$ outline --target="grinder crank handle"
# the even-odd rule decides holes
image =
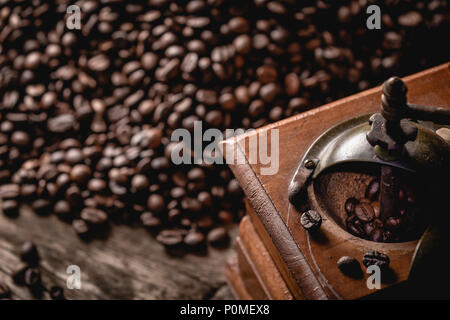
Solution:
[[[407,110],[406,112],[408,117],[412,119],[417,120],[431,121],[438,124],[450,124],[450,108],[446,107],[425,106],[421,105],[407,103]]]

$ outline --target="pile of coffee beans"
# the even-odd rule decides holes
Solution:
[[[54,286],[47,288],[43,285],[41,277],[41,272],[39,268],[39,255],[38,250],[35,244],[28,241],[23,244],[20,253],[20,258],[23,263],[13,272],[12,277],[15,284],[19,286],[27,286],[34,298],[42,298],[44,292],[48,292],[50,298],[54,300],[64,300],[64,290],[58,286]],[[5,284],[0,282],[0,299],[11,299],[12,293],[9,287]]]
[[[72,224],[76,232],[83,237],[102,233],[111,221],[140,224],[159,235],[157,239],[168,246],[181,243],[194,246],[208,240],[212,243],[222,242],[226,237],[226,230],[219,226],[238,219],[243,214],[242,191],[226,166],[196,165],[174,165],[169,158],[176,143],[170,141],[171,134],[177,127],[192,130],[195,121],[202,120],[205,128],[255,128],[378,84],[390,76],[410,74],[446,61],[449,55],[449,48],[441,45],[449,40],[449,21],[447,1],[387,1],[383,4],[372,0],[332,1],[204,0],[182,1],[153,0],[143,1],[81,1],[0,0],[0,193],[4,214],[17,216],[19,203],[29,202],[38,214],[53,213]],[[381,5],[381,30],[368,30],[366,8],[371,4]],[[78,5],[81,13],[80,30],[67,27],[74,19],[66,10],[72,4]]]
[[[348,216],[346,220],[346,226],[348,231],[353,235],[376,242],[400,242],[414,240],[418,239],[423,232],[426,226],[425,216],[422,207],[417,198],[417,192],[410,186],[405,185],[400,188],[398,197],[399,203],[399,209],[396,215],[382,219],[380,213],[380,203],[379,199],[380,189],[380,183],[378,179],[374,179],[368,184],[365,194],[365,198],[359,199],[352,197],[348,199],[345,204],[345,210]]]

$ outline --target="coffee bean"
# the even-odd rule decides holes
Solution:
[[[172,248],[181,245],[183,242],[183,237],[180,231],[178,230],[162,230],[158,235],[156,239],[159,242],[168,248]]]
[[[3,213],[8,216],[11,217],[16,217],[19,213],[19,205],[18,201],[14,200],[3,200],[2,207]]]
[[[0,186],[0,198],[5,199],[13,199],[18,197],[20,192],[20,186],[16,184],[8,184]]]
[[[248,54],[251,50],[252,42],[250,36],[244,34],[237,37],[233,40],[233,45],[236,52],[243,55]]]
[[[203,233],[194,231],[191,231],[186,235],[184,239],[184,243],[188,246],[193,247],[199,246],[203,244],[205,240],[205,237]]]
[[[65,300],[64,294],[64,290],[60,287],[56,286],[54,286],[50,288],[49,293],[52,300]]]
[[[20,285],[25,285],[25,274],[29,267],[28,265],[22,265],[17,268],[13,270],[12,274],[12,278],[15,284]]]
[[[146,176],[142,175],[136,175],[132,178],[131,183],[131,190],[134,192],[145,190],[149,185],[150,184]]]
[[[366,235],[364,231],[364,227],[362,223],[356,216],[357,215],[350,215],[346,220],[346,226],[348,231],[352,234],[359,237],[364,238]]]
[[[165,208],[165,204],[164,199],[161,195],[157,194],[153,194],[148,198],[147,205],[148,209],[153,212],[158,213],[162,212]]]
[[[377,200],[379,195],[380,185],[379,181],[376,179],[370,182],[366,190],[365,197],[372,201],[373,201]]]
[[[383,270],[388,268],[390,261],[389,257],[386,255],[377,251],[370,251],[366,253],[365,253],[362,261],[363,265],[367,268],[372,265],[375,265],[379,267]]]
[[[286,90],[286,93],[291,96],[295,96],[298,92],[300,88],[300,81],[298,76],[294,73],[290,73],[286,75],[284,82]]]
[[[228,192],[231,196],[238,197],[242,196],[242,190],[239,183],[236,179],[231,179],[228,184],[227,189]]]
[[[156,217],[153,213],[149,212],[143,212],[140,217],[140,219],[144,227],[151,228],[151,229],[160,227],[162,224],[162,222],[160,218]]]
[[[39,262],[39,254],[37,248],[35,244],[29,241],[28,241],[23,244],[21,249],[20,252],[20,257],[23,262],[25,262],[31,266],[37,266]]]
[[[381,220],[377,219],[373,220],[373,221],[365,223],[364,228],[366,235],[370,236],[375,229],[379,229],[381,230],[383,226],[383,222]]]
[[[49,200],[45,199],[38,199],[34,201],[33,200],[32,206],[33,210],[38,214],[42,215],[46,215],[50,213],[51,211],[51,203]]]
[[[222,227],[217,227],[219,228],[215,228],[208,232],[207,236],[207,240],[211,245],[216,246],[220,246],[225,244],[229,241],[229,237],[228,233],[226,229]]]
[[[402,225],[402,221],[400,217],[388,217],[385,222],[385,227],[391,231],[393,231],[398,230],[401,226]]]
[[[398,17],[398,22],[401,26],[408,27],[417,27],[422,21],[422,17],[419,12],[412,11],[407,13],[406,13]]]
[[[266,65],[258,68],[256,71],[259,81],[260,81],[265,84],[273,82],[277,80],[278,74],[277,70],[272,66]]]
[[[359,201],[355,198],[348,198],[345,204],[345,209],[348,215],[350,216],[354,214],[355,212],[355,208],[359,203]]]
[[[348,256],[342,256],[337,262],[338,267],[341,271],[341,272],[350,277],[356,278],[360,278],[362,275],[362,271],[359,263],[355,258]]]
[[[91,174],[91,170],[89,166],[81,164],[76,164],[72,169],[70,173],[70,178],[74,181],[78,183],[86,183],[88,180]]]
[[[81,211],[80,215],[81,219],[92,225],[101,225],[107,222],[108,218],[107,214],[101,210],[93,208],[85,208]]]
[[[366,203],[362,203],[360,204],[355,206],[355,214],[361,221],[368,222],[372,221],[375,217],[375,213],[371,205]]]
[[[87,185],[87,186],[90,191],[96,192],[100,192],[104,191],[107,187],[107,185],[105,181],[101,179],[97,179],[95,178],[90,180],[89,181]]]
[[[301,217],[300,221],[303,228],[308,231],[314,231],[319,229],[322,223],[322,218],[318,212],[314,210],[308,210],[301,215]]]
[[[69,216],[71,209],[69,202],[68,202],[65,200],[60,200],[56,202],[54,206],[54,211],[57,216],[63,219]]]
[[[99,54],[89,59],[87,64],[88,68],[95,72],[102,72],[109,68],[110,64],[108,57],[102,54]]]
[[[35,287],[40,285],[41,283],[41,273],[39,269],[37,268],[29,268],[25,271],[24,278],[24,282],[26,286],[31,287]]]
[[[74,230],[80,237],[84,237],[88,235],[90,231],[88,224],[87,225],[86,221],[79,219],[74,219],[72,223],[72,226]]]
[[[0,283],[0,299],[7,299],[11,297],[11,291],[10,289],[5,283],[1,282]]]
[[[375,201],[371,203],[371,205],[374,211],[375,218],[379,218],[380,216],[380,203],[379,201]]]
[[[63,114],[56,117],[52,118],[47,122],[48,130],[53,133],[59,134],[68,132],[74,129],[76,124],[74,116],[70,114]]]
[[[383,233],[381,229],[374,229],[370,234],[370,240],[375,242],[379,242],[383,240]]]

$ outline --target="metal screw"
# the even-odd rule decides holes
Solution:
[[[303,228],[310,232],[315,231],[320,228],[320,227],[322,223],[322,219],[321,215],[316,211],[314,210],[310,210],[303,213],[300,218],[300,222]]]
[[[314,161],[310,159],[306,159],[308,160],[305,160],[304,164],[305,168],[310,169],[314,169],[316,165]]]

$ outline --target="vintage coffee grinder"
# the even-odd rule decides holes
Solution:
[[[449,297],[447,271],[450,266],[447,256],[450,248],[450,210],[448,204],[450,193],[450,116],[449,67],[444,65],[409,77],[404,81],[396,77],[386,80],[382,86],[292,118],[261,130],[255,134],[267,133],[276,128],[280,130],[280,149],[288,153],[280,153],[280,172],[274,177],[265,177],[260,174],[261,164],[250,164],[247,155],[249,151],[242,147],[246,136],[225,142],[236,149],[238,156],[248,160],[243,164],[230,165],[247,195],[248,216],[241,223],[238,241],[238,261],[229,265],[227,274],[231,286],[238,298],[277,299],[348,299],[378,297],[386,298]],[[407,103],[407,87],[410,102],[414,97],[428,105]],[[374,277],[377,271],[380,279]]]

